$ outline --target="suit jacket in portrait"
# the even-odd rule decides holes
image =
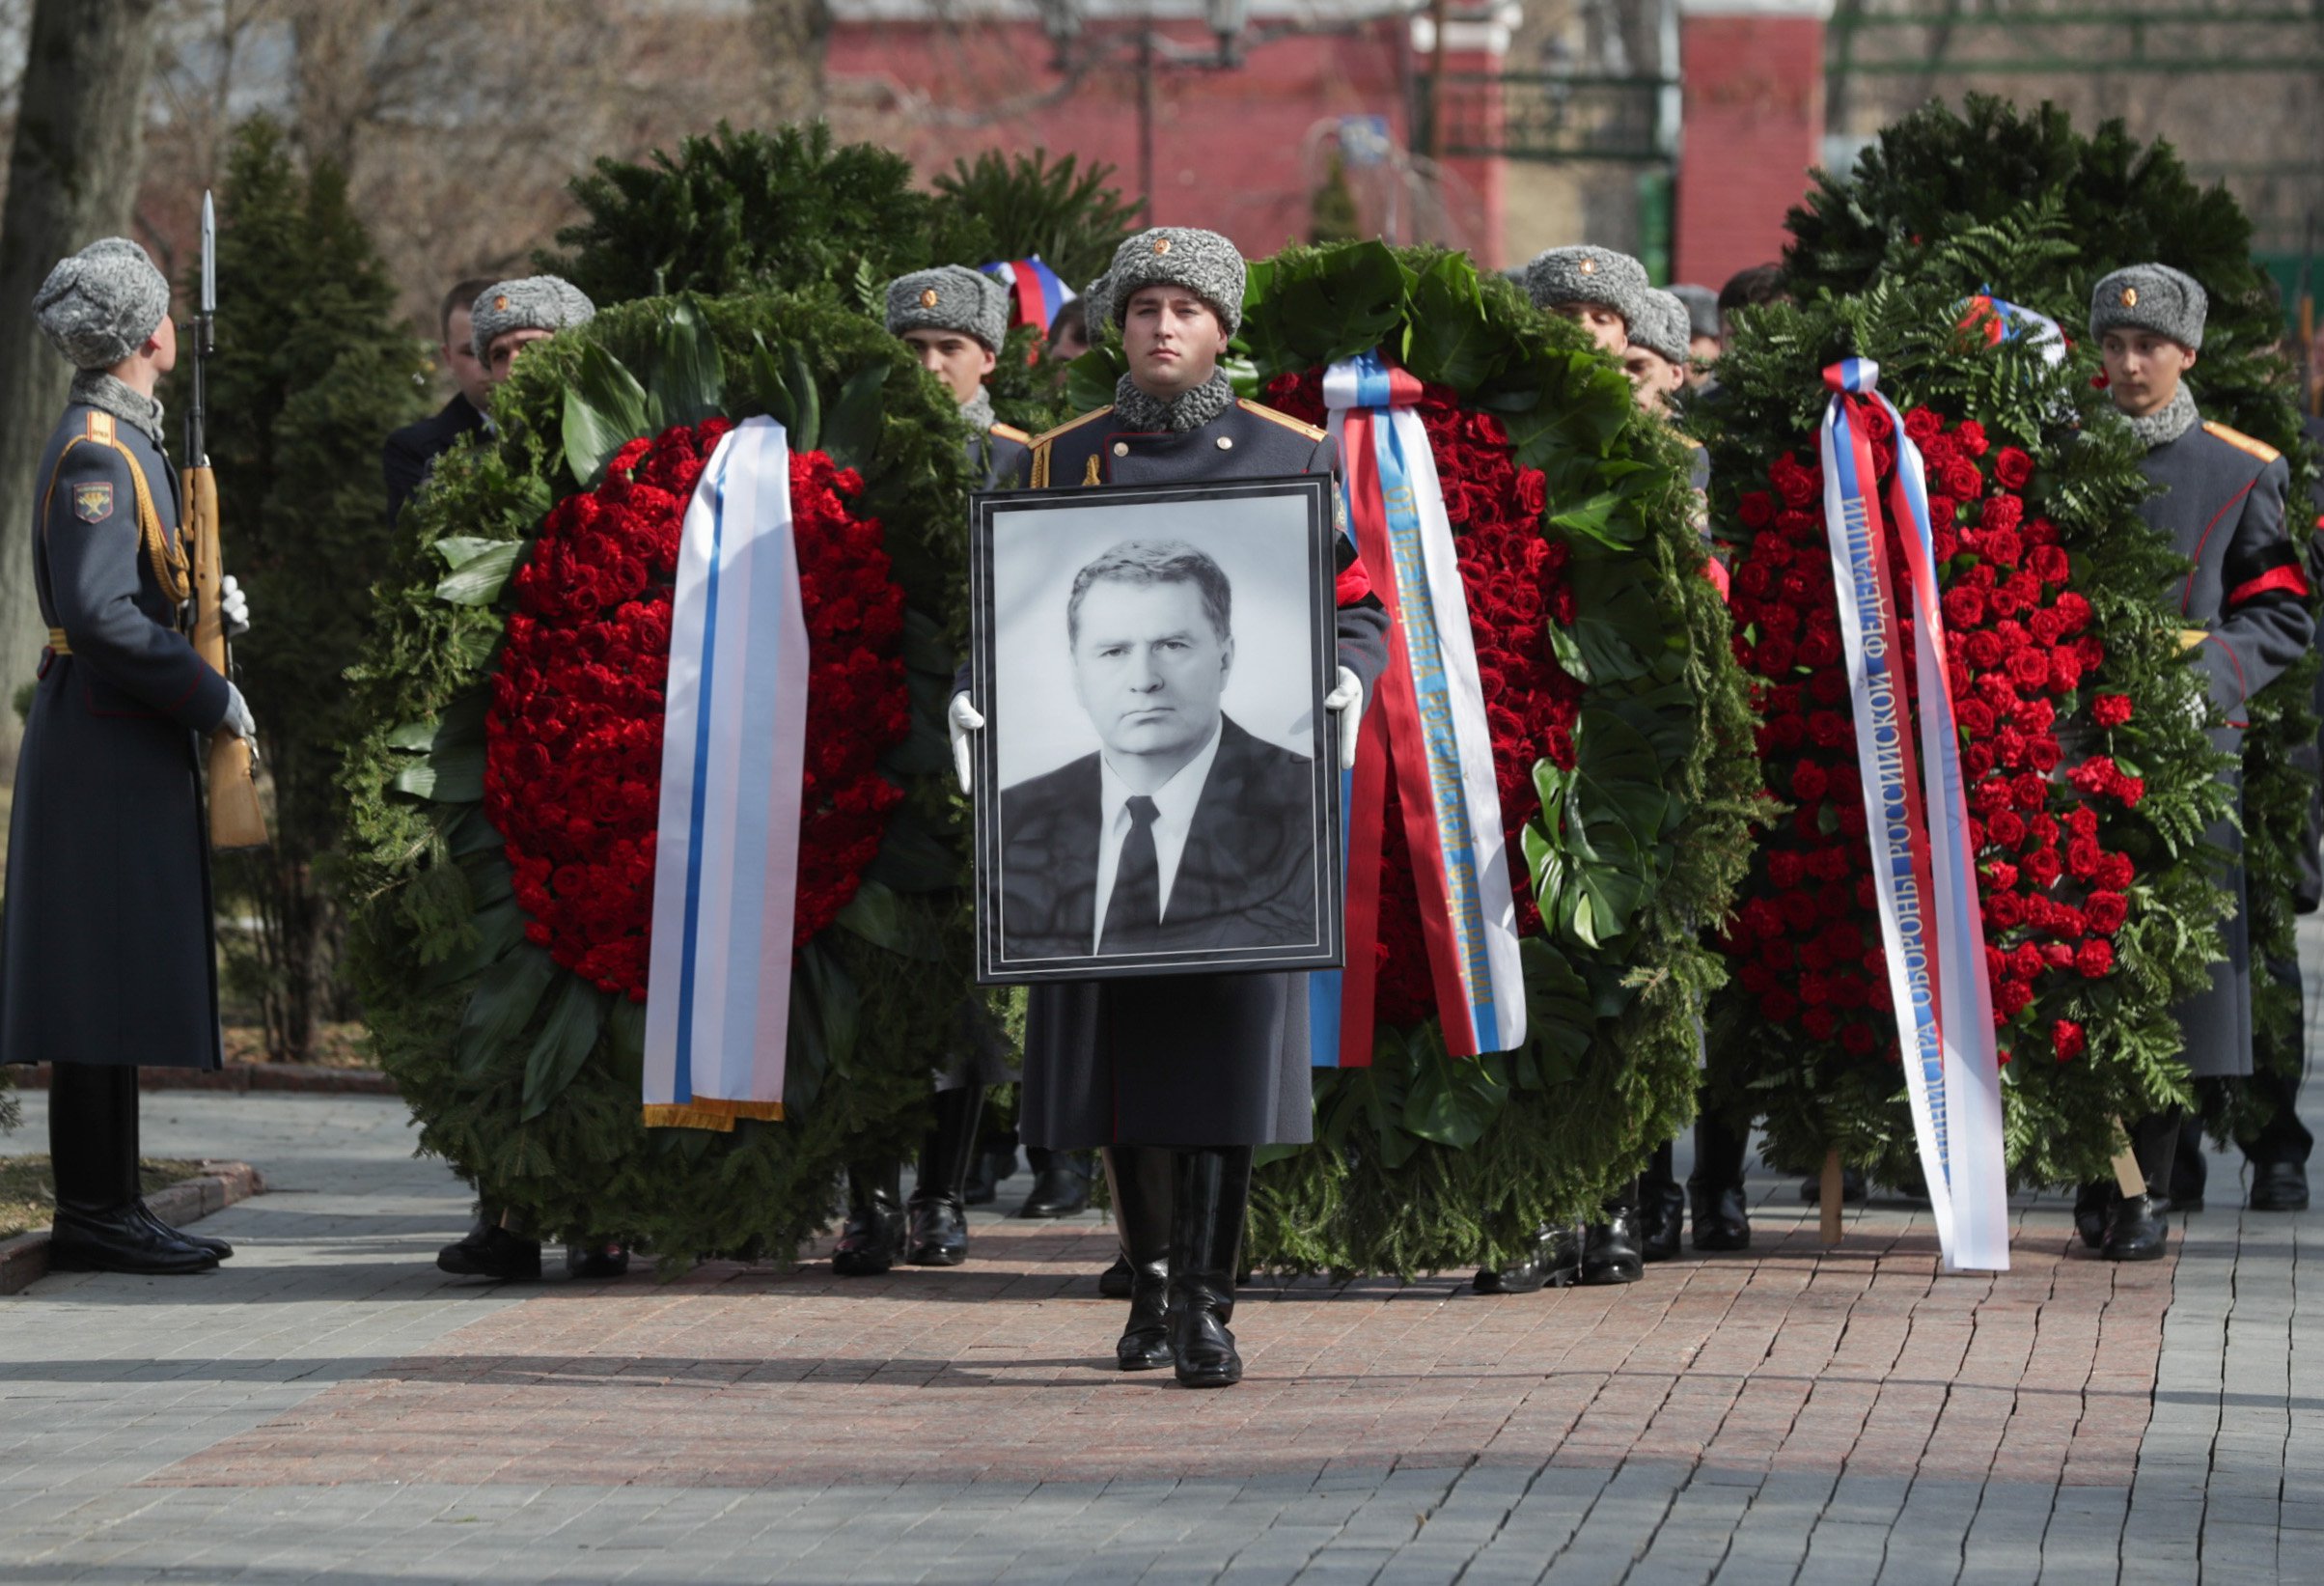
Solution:
[[[1312,760],[1255,737],[1222,715],[1218,749],[1196,807],[1164,912],[1157,951],[1177,953],[1313,943],[1319,929],[1315,876],[1316,816]],[[1093,753],[1002,791],[1003,946],[1009,958],[1087,957],[1094,941],[1102,796],[1100,755]]]

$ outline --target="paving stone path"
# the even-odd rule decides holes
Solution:
[[[2238,1161],[2213,1158],[2212,1210],[2186,1219],[2171,1262],[2117,1268],[2073,1252],[2062,1202],[2023,1201],[2011,1273],[1939,1277],[1927,1219],[1901,1202],[1852,1210],[1846,1242],[1823,1251],[1788,1180],[1756,1178],[1759,1250],[1654,1267],[1637,1287],[1483,1299],[1454,1282],[1259,1285],[1237,1310],[1250,1377],[1236,1391],[1200,1395],[1106,1369],[1120,1307],[1094,1295],[1110,1237],[1093,1217],[1046,1225],[980,1218],[970,1266],[839,1284],[823,1272],[709,1266],[680,1280],[475,1287],[441,1278],[430,1256],[465,1220],[464,1195],[439,1164],[411,1160],[409,1122],[392,1099],[153,1093],[146,1099],[149,1147],[259,1162],[275,1190],[206,1222],[242,1249],[225,1269],[194,1280],[56,1275],[0,1305],[0,1580],[43,1581],[884,1581],[2219,1582],[2324,1580],[2324,1322],[2300,1285],[2324,1218],[2238,1212]],[[41,1148],[42,1098],[27,1096],[27,1127],[0,1150]],[[2311,987],[2324,937],[2310,928]]]

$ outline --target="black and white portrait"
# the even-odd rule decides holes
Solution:
[[[987,718],[979,806],[981,969],[999,980],[1329,965],[1338,953],[1338,773],[1320,698],[1327,685],[1332,627],[1320,486],[1286,483],[1073,498],[1069,491],[998,496],[980,515],[979,690]]]

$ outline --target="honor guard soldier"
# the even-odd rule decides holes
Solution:
[[[472,308],[477,297],[495,283],[478,278],[460,281],[449,291],[439,306],[440,355],[458,389],[436,414],[392,432],[385,443],[382,459],[391,524],[398,519],[406,501],[420,488],[435,459],[469,435],[486,432],[491,376],[474,348]]]
[[[1651,290],[1644,265],[1626,254],[1595,246],[1580,245],[1547,249],[1523,267],[1522,286],[1537,309],[1575,320],[1590,333],[1601,349],[1619,359],[1626,352],[1636,325],[1647,315],[1646,295]]]
[[[164,456],[156,383],[178,357],[168,284],[137,243],[119,237],[99,240],[56,265],[33,301],[42,331],[79,372],[36,470],[32,556],[37,598],[49,630],[17,762],[8,855],[0,989],[0,1062],[52,1064],[49,1126],[56,1203],[48,1262],[53,1269],[184,1274],[215,1266],[231,1246],[164,1226],[139,1195],[138,1066],[217,1070],[222,1060],[208,850],[201,784],[206,739],[221,728],[253,741],[256,728],[238,689],[198,656],[189,636],[191,584],[177,474]],[[247,626],[239,591],[220,598],[229,629]]]
[[[1263,973],[1180,976],[1035,986],[1029,995],[1020,1128],[1031,1143],[1056,1150],[1101,1146],[1133,1280],[1128,1321],[1117,1349],[1118,1364],[1129,1371],[1173,1367],[1181,1385],[1219,1388],[1239,1380],[1242,1367],[1229,1325],[1255,1147],[1312,1140],[1312,1086],[1305,976]],[[1335,472],[1337,448],[1324,431],[1237,397],[1217,364],[1240,322],[1246,264],[1228,238],[1204,230],[1157,227],[1123,241],[1107,275],[1107,310],[1121,331],[1129,367],[1113,403],[1035,439],[1026,482],[1035,487],[1089,488]],[[1343,541],[1337,623],[1340,668],[1326,706],[1340,713],[1343,755],[1352,749],[1357,716],[1386,660],[1386,616]],[[965,690],[953,700],[952,727],[965,785],[966,737],[984,723]]]
[[[955,264],[913,272],[891,282],[886,294],[886,328],[911,346],[923,368],[945,385],[959,405],[973,475],[985,488],[1023,472],[1030,438],[1025,431],[997,421],[983,380],[993,372],[1008,330],[1009,292],[997,279],[979,270]]]
[[[2194,565],[2176,592],[2187,642],[2207,683],[2209,700],[2222,723],[2210,732],[2214,748],[2239,754],[2247,702],[2307,650],[2314,635],[2303,561],[2306,538],[2286,531],[2287,464],[2272,447],[2222,425],[2203,421],[2183,376],[2198,363],[2207,309],[2206,293],[2191,276],[2160,264],[2143,264],[2105,275],[2093,289],[2089,332],[2099,343],[2114,404],[2147,449],[2142,469],[2159,488],[2141,508],[2147,521]],[[2185,1035],[2185,1061],[2198,1080],[2248,1076],[2253,1063],[2251,952],[2239,821],[2231,816],[2205,832],[2204,841],[2231,856],[2224,881],[2235,904],[2222,929],[2227,957],[2212,967],[2212,986],[2173,1011]],[[2164,1253],[2167,1228],[2162,1215],[2178,1136],[2178,1110],[2134,1122],[2130,1132],[2148,1193],[2126,1199],[2108,1183],[2086,1186],[2076,1205],[2081,1238],[2114,1260],[2150,1260]],[[2241,773],[2227,773],[2240,808]]]
[[[592,320],[596,310],[588,295],[559,276],[542,275],[500,281],[484,288],[472,298],[469,314],[471,349],[489,390],[507,381],[523,348]],[[540,1266],[540,1241],[509,1226],[503,1210],[481,1201],[476,1221],[464,1238],[440,1249],[436,1265],[447,1273],[501,1280],[539,1278]],[[567,1274],[574,1277],[614,1277],[627,1271],[628,1253],[621,1241],[598,1234],[566,1244]]]

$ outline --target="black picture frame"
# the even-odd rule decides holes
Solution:
[[[1127,977],[1339,969],[1343,961],[1343,789],[1335,714],[1322,704],[1337,674],[1335,523],[1325,475],[1143,487],[981,491],[971,495],[971,694],[986,724],[975,737],[976,971],[979,984],[1034,984]],[[1068,618],[1160,635],[1148,646],[1080,644],[1067,635]],[[1095,575],[1076,598],[1075,583],[1098,559],[1119,553],[1145,564]],[[1152,793],[1153,824],[1141,833],[1123,793]],[[1227,631],[1190,619],[1214,614],[1220,580],[1227,585]],[[1192,746],[1199,782],[1166,770]],[[1135,904],[1159,890],[1159,923],[1144,923]],[[1166,542],[1193,548],[1209,569],[1159,548]],[[1145,710],[1120,707],[1141,689],[1158,702]],[[1099,896],[1116,918],[1100,930]]]

